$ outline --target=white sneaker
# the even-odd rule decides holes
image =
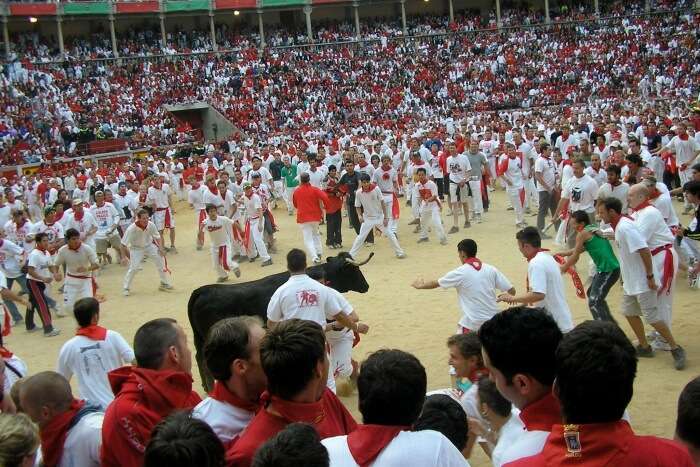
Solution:
[[[129,289],[123,289],[122,293],[123,297],[124,295],[125,297],[130,295],[130,293]]]
[[[482,223],[482,218],[481,214],[477,214],[475,218],[476,219],[476,223],[478,224]]]
[[[404,253],[399,253],[401,254],[397,254],[396,256],[398,259],[402,259],[406,258],[406,254]]]
[[[161,291],[165,291],[172,290],[173,288],[173,286],[169,284],[163,283],[161,283],[159,287],[160,292]]]

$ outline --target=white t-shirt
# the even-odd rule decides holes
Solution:
[[[48,225],[43,221],[36,223],[32,225],[31,231],[31,235],[35,236],[40,233],[45,233],[48,235],[49,243],[53,243],[64,238],[64,230],[62,225],[58,222]]]
[[[581,178],[572,177],[564,187],[562,191],[561,197],[570,201],[568,208],[569,212],[574,212],[582,209],[588,213],[592,213],[596,210],[594,205],[598,192],[598,185],[592,178],[584,174]]]
[[[363,191],[361,188],[356,191],[355,202],[355,207],[363,207],[363,218],[375,220],[383,218],[385,213],[382,206],[383,198],[381,191],[377,186],[374,189],[368,192]]]
[[[384,448],[370,465],[376,467],[417,466],[424,467],[468,467],[469,463],[451,442],[441,433],[431,430],[423,430],[415,432],[402,431]],[[330,460],[330,465],[334,467],[358,467],[350,452],[347,441],[347,435],[328,438],[321,441],[328,451]]]
[[[157,209],[163,209],[169,207],[169,195],[172,193],[170,189],[168,184],[162,184],[161,188],[159,189],[153,186],[148,188],[147,201],[148,204],[153,206]]]
[[[262,201],[259,195],[254,193],[249,197],[246,195],[243,196],[244,207],[246,212],[246,217],[249,219],[256,219],[259,217],[258,210],[262,209]]]
[[[52,277],[49,267],[52,266],[52,259],[48,251],[42,251],[38,249],[34,249],[28,256],[28,266],[35,268],[35,273],[43,279],[38,279],[34,276],[27,274],[27,278],[40,282],[46,282],[46,280]]]
[[[504,157],[507,162],[507,167],[502,177],[509,179],[512,184],[507,186],[507,190],[518,190],[524,188],[524,177],[522,167],[523,164],[520,158],[516,157],[512,159],[503,154],[499,160],[499,165],[504,162]]]
[[[521,420],[520,428],[510,427],[509,432],[509,437],[511,437],[511,441],[499,454],[500,465],[504,465],[519,459],[535,455],[541,452],[550,433],[549,431],[531,430],[533,431],[526,430]]]
[[[540,173],[542,176],[550,192],[555,186],[556,180],[556,176],[555,163],[549,158],[539,156],[535,162],[535,174]],[[537,183],[537,191],[547,191],[541,183]]]
[[[681,164],[688,164],[695,159],[696,152],[700,150],[700,144],[693,138],[689,137],[685,140],[680,139],[679,135],[675,135],[664,147],[664,149],[674,150],[679,168]]]
[[[519,416],[519,411],[514,407],[508,420],[501,428],[498,433],[498,440],[492,452],[491,460],[494,467],[500,467],[504,465],[506,459],[514,455],[509,452],[513,446],[517,446],[516,442],[523,433],[525,428],[522,421]]]
[[[5,362],[4,379],[4,388],[0,388],[0,390],[4,390],[4,393],[8,393],[12,387],[19,379],[28,376],[28,368],[25,362],[14,354],[9,357],[2,357]],[[13,366],[11,370],[9,366]]]
[[[628,206],[627,197],[630,187],[626,182],[619,182],[621,183],[614,187],[608,183],[604,183],[599,189],[597,195],[596,194],[597,199],[601,199],[613,197],[621,201],[622,205],[622,214],[626,213],[628,210]]]
[[[373,175],[372,180],[379,188],[383,193],[394,193],[394,185],[397,181],[397,175],[396,171],[392,168],[386,171],[380,166],[380,168],[376,170]]]
[[[454,183],[459,183],[466,180],[472,168],[468,157],[464,154],[459,154],[447,157],[446,165],[449,175],[449,180]]]
[[[624,293],[627,295],[637,295],[649,291],[644,264],[638,251],[648,247],[648,245],[642,233],[632,219],[623,216],[615,228],[615,240],[618,247],[618,252]]]
[[[146,229],[142,229],[135,223],[131,224],[127,229],[120,243],[128,248],[140,248],[142,249],[152,244],[156,239],[160,239],[160,235],[154,223],[149,221]]]
[[[76,219],[76,215],[74,213],[69,216],[65,225],[65,231],[72,228],[77,230],[80,234],[81,240],[92,245],[93,243],[95,233],[88,235],[86,235],[88,231],[98,228],[97,222],[91,213],[84,209],[82,219],[80,220]]]
[[[567,332],[573,329],[573,324],[570,310],[564,294],[564,285],[559,266],[555,259],[550,255],[544,252],[539,252],[528,262],[528,278],[530,291],[545,294],[545,299],[532,305],[536,307],[543,307],[554,319],[562,332]]]
[[[251,412],[221,401],[208,397],[202,401],[193,409],[192,416],[207,423],[212,429],[222,443],[226,446],[230,444],[233,440],[237,439],[239,435],[251,421],[255,414]]]
[[[56,371],[69,380],[75,374],[77,378],[79,391],[81,397],[105,408],[113,401],[114,395],[108,380],[107,373],[122,366],[130,364],[135,358],[134,352],[123,337],[114,331],[108,329],[105,340],[93,340],[85,336],[74,336],[63,345],[59,353]]]
[[[418,193],[420,201],[420,213],[427,209],[432,210],[436,210],[440,208],[437,198],[433,201],[426,201],[423,197],[429,190],[430,194],[430,197],[437,197],[439,192],[438,191],[437,186],[434,181],[429,180],[424,184],[419,181],[415,183],[415,189]]]
[[[513,287],[509,280],[498,270],[491,265],[482,263],[481,269],[477,271],[471,264],[465,264],[449,272],[437,281],[441,288],[455,288],[458,294],[460,305],[463,315],[459,322],[461,326],[472,331],[477,331],[483,323],[487,321],[500,311],[496,301],[496,295],[495,290],[507,291]]]
[[[70,249],[68,245],[64,245],[59,249],[53,263],[58,266],[66,265],[66,273],[79,276],[92,276],[92,272],[77,272],[78,267],[90,268],[90,266],[99,264],[95,249],[84,243],[81,244],[77,251]]]
[[[104,416],[104,412],[94,412],[86,415],[74,426],[69,430],[64,443],[63,455],[57,467],[100,467],[100,455],[102,439],[102,427]]]
[[[102,206],[93,205],[90,209],[90,212],[95,219],[98,229],[94,237],[103,239],[107,238],[109,231],[116,231],[116,227],[120,219],[119,213],[112,203],[105,202]]]
[[[200,210],[205,209],[205,204],[203,199],[205,190],[210,191],[205,187],[201,185],[199,187],[190,189],[188,196],[188,201],[193,207],[196,212]]]
[[[649,206],[637,211],[633,212],[631,216],[647,243],[648,247],[652,250],[670,244],[674,244],[674,237],[664,219],[660,211],[654,206]]]
[[[13,242],[5,239],[0,239],[0,270],[4,275],[6,277],[11,278],[15,278],[21,275],[21,267],[20,262],[21,256],[24,251],[24,249]]]
[[[12,208],[8,205],[6,204],[1,207],[0,208],[0,226],[4,226],[11,218],[11,214]]]
[[[231,219],[227,217],[219,215],[213,222],[207,215],[206,219],[202,222],[203,229],[207,231],[210,237],[211,247],[218,247],[228,245],[230,239],[230,235],[233,223]]]
[[[326,286],[304,274],[291,275],[288,281],[277,289],[271,298],[267,310],[268,319],[277,322],[295,318],[313,321],[325,328],[326,322],[336,316],[342,309],[335,297]]]
[[[596,183],[599,187],[607,182],[607,172],[602,167],[597,170],[592,167],[594,166],[590,166],[585,169],[585,174],[592,178]]]

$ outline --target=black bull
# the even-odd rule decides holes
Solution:
[[[289,272],[284,272],[265,277],[254,281],[237,284],[213,284],[200,287],[193,291],[188,303],[188,318],[193,331],[196,357],[202,382],[207,391],[212,387],[213,381],[204,361],[203,350],[204,342],[210,328],[219,321],[226,318],[247,315],[255,315],[266,321],[267,306],[274,292],[289,279]],[[342,252],[336,257],[328,257],[326,263],[309,268],[310,272],[322,268],[328,286],[342,292],[354,291],[364,293],[368,290],[369,286],[359,267],[369,262],[374,253],[361,263],[354,262],[348,253]]]

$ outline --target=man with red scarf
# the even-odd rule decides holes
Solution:
[[[227,451],[227,462],[230,467],[250,467],[255,452],[262,444],[291,423],[302,422],[312,424],[321,438],[348,434],[358,426],[352,416],[333,392],[326,387],[329,365],[325,335],[322,327],[317,323],[306,320],[292,319],[281,322],[263,338],[260,347],[260,357],[263,369],[267,377],[268,389],[262,396],[263,406],[236,442]]]
[[[200,419],[209,424],[214,432],[225,447],[231,446],[260,409],[260,396],[267,386],[267,379],[261,365],[260,356],[260,343],[265,334],[261,321],[256,317],[244,316],[224,319],[215,324],[208,334],[204,347],[204,361],[208,370],[215,379],[210,395],[195,407],[192,417]]]
[[[212,261],[215,270],[217,274],[217,282],[225,282],[229,279],[228,272],[232,270],[237,277],[240,277],[240,271],[239,264],[231,258],[232,252],[231,244],[234,226],[234,221],[228,217],[218,214],[217,206],[211,204],[207,204],[207,217],[202,223],[201,228],[209,233]]]
[[[41,443],[42,465],[49,467],[100,467],[100,460],[101,433],[103,425],[104,414],[100,408],[84,400],[78,400],[73,397],[69,382],[60,374],[50,371],[45,371],[32,376],[23,381],[19,393],[19,398],[23,411],[38,425]]]
[[[27,331],[31,332],[37,329],[34,323],[34,312],[37,311],[42,322],[45,337],[52,337],[58,335],[61,331],[53,327],[51,316],[49,309],[49,303],[45,292],[47,285],[56,280],[61,280],[60,274],[54,265],[48,250],[48,235],[45,233],[38,233],[35,238],[36,248],[29,254],[27,264],[27,284],[31,306],[27,310],[25,321]]]
[[[323,215],[322,207],[327,207],[329,201],[328,196],[325,192],[316,187],[311,184],[309,172],[300,173],[300,185],[294,192],[292,196],[292,201],[294,206],[297,210],[297,222],[301,228],[303,240],[307,251],[314,264],[322,262],[322,246],[318,227]]]
[[[670,346],[676,369],[680,370],[684,368],[686,359],[685,350],[677,344],[658,305],[659,273],[654,266],[652,254],[644,235],[639,227],[630,217],[623,215],[621,202],[615,198],[606,198],[598,201],[597,210],[599,218],[612,226],[617,245],[623,286],[622,311],[639,342],[635,349],[638,357],[649,358],[654,356],[654,352],[647,339],[641,316],[653,327]]]
[[[153,209],[153,221],[157,228],[164,246],[165,241],[163,235],[165,229],[169,229],[170,248],[163,246],[164,250],[169,252],[178,253],[175,244],[175,221],[174,216],[175,212],[172,199],[173,192],[169,185],[162,183],[160,175],[153,178],[153,185],[147,189],[148,191],[146,204]]]
[[[102,438],[101,467],[140,467],[143,463],[143,455],[155,425],[174,411],[191,409],[201,401],[200,397],[192,391],[191,354],[184,331],[173,318],[159,318],[146,323],[137,330],[134,339],[134,350],[137,366],[125,366],[112,371],[108,375],[115,399],[106,410]]]
[[[364,424],[360,425],[351,433],[324,439],[322,443],[328,451],[331,465],[350,465],[384,467],[403,465],[413,465],[425,467],[460,467],[469,465],[460,452],[443,434],[431,430],[411,431],[411,427],[417,420],[423,407],[427,382],[425,368],[415,356],[400,350],[379,350],[368,357],[361,367],[358,383],[358,407],[363,417]]]
[[[96,285],[93,272],[100,269],[99,262],[95,250],[81,241],[79,231],[70,228],[66,233],[67,244],[60,248],[53,263],[57,267],[65,266],[65,282],[63,288],[64,301],[63,306],[64,313],[72,313],[74,304],[82,298],[93,297],[96,291]]]
[[[672,441],[650,436],[637,436],[623,417],[624,412],[632,397],[635,376],[637,372],[637,360],[634,347],[616,324],[608,322],[586,321],[564,336],[555,354],[554,365],[557,369],[557,377],[554,392],[561,407],[562,421],[553,426],[541,453],[507,464],[506,467],[570,466],[585,467],[603,466],[630,467],[645,465],[688,467],[695,465],[685,447]],[[610,384],[601,384],[602,380]]]
[[[398,190],[398,176],[396,171],[392,166],[392,160],[390,155],[385,155],[381,157],[381,166],[375,170],[372,176],[372,182],[379,187],[383,196],[384,202],[388,208],[387,209],[391,214],[388,227],[395,233],[397,233],[399,214],[399,206],[396,194]]]
[[[678,168],[678,174],[680,178],[681,186],[692,179],[692,167],[700,154],[700,143],[687,133],[687,126],[685,122],[682,122],[677,125],[676,134],[667,144],[657,149],[654,153],[659,153],[663,151],[669,151],[675,158],[675,163]],[[689,214],[692,210],[692,205],[685,199],[684,204],[685,208],[683,214]]]
[[[93,297],[79,299],[72,308],[78,327],[75,335],[63,345],[59,353],[57,371],[69,381],[74,374],[77,379],[80,395],[84,398],[105,408],[113,401],[114,395],[109,383],[107,373],[122,366],[131,364],[134,360],[134,352],[124,338],[118,333],[99,326],[100,312],[99,302]]]
[[[201,185],[196,179],[194,175],[190,175],[187,180],[190,188],[188,194],[188,202],[195,212],[196,223],[197,227],[197,232],[196,249],[201,250],[204,243],[204,233],[202,229],[202,222],[204,222],[206,218],[206,212],[204,200],[204,193],[208,188]]]
[[[79,232],[81,241],[89,245],[92,249],[96,249],[94,236],[98,229],[97,222],[92,214],[86,210],[82,202],[78,199],[74,199],[72,204],[73,206],[73,213],[67,218],[63,230],[74,229]]]

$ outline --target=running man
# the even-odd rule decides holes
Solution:
[[[217,274],[217,283],[225,282],[229,279],[228,275],[228,271],[233,270],[236,277],[240,277],[240,271],[239,264],[231,259],[231,236],[233,233],[233,227],[234,221],[227,217],[218,215],[217,206],[210,204],[206,206],[207,217],[202,224],[202,229],[209,232],[212,261],[215,270]]]
[[[73,313],[74,304],[81,299],[95,296],[96,286],[93,271],[101,269],[95,250],[81,241],[79,231],[70,228],[66,233],[66,244],[60,248],[55,259],[55,267],[66,266],[65,282],[63,288],[64,302],[63,309],[65,313]]]

